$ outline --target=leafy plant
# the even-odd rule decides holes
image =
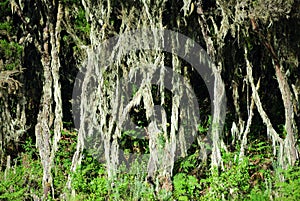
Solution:
[[[195,199],[200,196],[200,189],[201,187],[196,177],[189,175],[185,173],[179,173],[175,175],[173,180],[174,188],[173,196],[178,200],[186,201],[190,200]]]
[[[203,197],[202,199],[207,200],[239,200],[245,198],[245,194],[248,194],[250,191],[250,177],[248,172],[249,170],[249,160],[246,158],[240,161],[238,159],[237,154],[228,153],[224,153],[223,158],[225,170],[219,173],[219,175],[213,172],[217,172],[213,169],[211,175],[207,178],[201,180],[201,183],[204,187],[209,189],[207,193]]]
[[[287,170],[283,170],[279,171],[279,174],[282,174],[284,177],[284,181],[280,181],[276,182],[275,186],[277,190],[278,194],[278,195],[276,198],[276,200],[300,200],[300,167],[296,165],[297,166],[291,167],[290,166]]]
[[[40,164],[38,160],[33,160],[30,155],[24,153],[21,157],[15,160],[15,165],[12,167],[4,171],[0,172],[0,200],[20,200],[31,199],[33,195],[39,196],[40,194],[39,190],[41,189],[42,169]],[[20,165],[16,164],[20,163]]]
[[[104,200],[107,195],[108,191],[108,182],[107,177],[106,170],[103,165],[99,164],[92,156],[88,155],[84,159],[83,163],[77,170],[73,175],[72,184],[72,188],[77,192],[76,199],[93,200]]]

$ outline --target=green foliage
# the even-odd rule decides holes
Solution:
[[[270,200],[270,191],[266,190],[259,189],[261,188],[259,187],[254,187],[251,191],[249,195],[249,198],[245,200],[254,201],[265,201]]]
[[[199,197],[200,193],[200,189],[201,187],[196,177],[189,175],[185,173],[179,173],[174,176],[174,181],[173,179],[174,186],[174,190],[173,195],[176,199],[177,200],[187,201],[192,199],[195,200]]]
[[[0,200],[22,200],[31,199],[33,194],[39,196],[39,191],[41,188],[42,170],[41,166],[39,162],[32,159],[30,155],[24,153],[21,158],[16,159],[16,164],[21,163],[20,165],[16,165],[7,170],[0,173]]]
[[[70,172],[70,168],[72,163],[72,158],[74,153],[76,149],[76,139],[77,133],[63,129],[61,133],[62,137],[58,145],[59,148],[55,156],[54,164],[55,162],[55,164],[52,170],[53,178],[53,183],[54,187],[56,190],[56,196],[58,196],[65,191],[64,190],[67,181],[67,177]]]
[[[206,133],[209,129],[210,124],[211,126],[211,115],[209,115],[208,118],[207,122],[204,124],[199,124],[198,126],[198,130],[201,134]]]
[[[153,187],[149,183],[145,182],[146,172],[146,163],[141,163],[135,162],[132,166],[128,172],[125,166],[120,166],[119,171],[112,179],[108,179],[107,174],[105,167],[94,160],[91,156],[87,156],[84,160],[82,165],[81,165],[73,176],[73,180],[72,187],[76,190],[76,195],[75,200],[141,200],[154,200],[154,196]],[[163,197],[164,193],[161,193],[161,197]]]
[[[122,136],[120,140],[120,146],[124,151],[126,153],[148,154],[149,152],[149,147],[148,145],[149,143],[146,135],[145,137],[145,132],[143,128],[138,127],[134,130],[127,130],[122,133]]]
[[[201,180],[201,183],[204,187],[209,188],[208,192],[204,195],[203,200],[240,200],[244,198],[246,194],[250,193],[250,186],[249,165],[249,160],[246,158],[240,161],[238,159],[237,154],[225,153],[223,154],[224,166],[225,170],[219,173],[221,174],[216,174],[216,170],[212,170],[211,175],[207,178]]]
[[[8,0],[4,0],[6,1],[0,2],[0,57],[0,71],[3,70],[10,70],[19,69],[21,66],[22,61],[23,47],[13,40],[13,36],[16,32],[18,28],[14,27],[12,20],[11,13],[10,1]]]
[[[32,138],[28,138],[25,142],[25,145],[24,143],[23,147],[27,155],[28,154],[29,156],[33,156],[36,152],[37,153],[36,147],[35,144],[33,144]]]
[[[12,70],[17,69],[21,67],[21,62],[22,58],[23,48],[22,46],[15,42],[9,42],[6,40],[0,40],[0,58],[4,59],[2,61],[4,64],[4,69],[7,70]],[[1,70],[1,65],[0,68]]]
[[[88,200],[105,200],[108,190],[108,183],[106,171],[103,165],[99,164],[98,162],[94,160],[92,156],[88,155],[84,160],[83,163],[73,175],[72,184],[73,189],[76,191],[76,200],[83,200],[81,199]]]
[[[178,167],[180,167],[176,169],[176,172],[181,173],[188,173],[194,170],[198,165],[199,161],[198,162],[199,155],[198,151],[180,160],[179,161]],[[177,164],[176,165],[177,167]]]
[[[145,16],[157,25],[184,33],[187,29],[196,41],[211,41],[201,46],[214,49],[216,61],[222,71],[222,76],[226,85],[227,95],[232,93],[232,80],[237,84],[239,111],[230,103],[228,109],[232,116],[229,120],[240,118],[246,120],[252,90],[248,89],[248,85],[242,48],[245,43],[249,52],[249,59],[253,69],[255,82],[261,78],[259,95],[268,114],[274,113],[270,119],[273,124],[276,119],[284,118],[280,109],[281,97],[274,75],[271,61],[274,56],[269,54],[261,40],[265,37],[274,50],[274,54],[280,62],[282,71],[286,71],[286,78],[290,88],[296,83],[299,77],[298,62],[299,36],[299,1],[266,0],[214,1],[202,1],[203,11],[195,2],[185,1],[177,4],[172,1],[163,1],[155,7],[149,7],[149,12],[138,13],[144,5],[152,5],[153,1],[125,1],[121,3],[116,1],[106,2],[100,6],[86,14],[81,0],[63,0],[64,10],[62,29],[70,29],[60,31],[62,36],[60,58],[63,71],[59,72],[62,78],[73,69],[79,58],[84,58],[81,45],[89,45],[92,23],[96,31],[104,29],[105,39],[122,30],[139,27]],[[161,191],[154,193],[156,186],[145,181],[147,174],[147,164],[137,162],[128,170],[122,166],[112,180],[108,180],[107,169],[90,155],[86,154],[82,164],[73,175],[73,185],[76,200],[195,200],[199,199],[208,200],[266,200],[270,199],[287,200],[300,200],[300,168],[296,166],[285,170],[276,169],[273,163],[276,159],[273,155],[272,142],[255,140],[264,134],[264,127],[258,115],[254,115],[245,158],[238,160],[238,153],[224,153],[222,157],[224,162],[224,170],[214,171],[200,175],[196,170],[200,162],[197,147],[191,147],[195,152],[180,160],[175,164],[173,182],[174,192]],[[24,47],[17,41],[26,34],[31,33],[32,40],[28,49],[33,48],[35,43],[43,42],[43,31],[47,15],[42,7],[36,10],[31,5],[39,5],[29,1],[16,1],[17,5],[21,2],[25,4],[22,10],[26,24],[22,24],[21,18],[17,12],[12,13],[11,0],[1,0],[0,5],[0,71],[21,69],[24,61],[32,59],[33,54],[24,54]],[[27,139],[23,147],[24,153],[17,153],[20,157],[15,160],[16,165],[9,169],[0,172],[0,200],[31,200],[33,194],[40,196],[42,173],[41,160],[31,137]],[[54,162],[52,170],[55,198],[66,192],[65,186],[76,147],[77,136],[75,132],[63,130]],[[139,129],[123,131],[119,146],[127,153],[149,154],[148,136],[140,136],[148,123],[145,118],[143,107],[139,106],[131,116]],[[25,85],[34,86],[37,77],[41,78],[40,66],[26,62],[28,71],[24,77]],[[166,111],[169,124],[172,111],[172,93],[166,90],[164,107]],[[37,104],[27,99],[26,117],[37,115],[39,106],[29,106]],[[155,105],[161,105],[160,89],[157,85],[152,87],[152,94]],[[105,16],[101,6],[108,7],[110,2],[110,19],[105,19],[107,24],[103,25],[97,15]],[[198,126],[199,134],[206,134],[211,123],[211,115],[206,122]],[[256,20],[257,27],[263,36],[259,36],[251,27],[249,17]],[[157,147],[162,151],[165,144],[164,135],[160,134]],[[283,124],[274,128],[281,132],[280,137],[285,138],[287,134]],[[199,84],[199,78],[188,79],[194,87]],[[11,112],[15,115],[17,108],[9,100],[7,105],[12,107]],[[111,80],[104,77],[105,87],[111,87]],[[165,64],[171,67],[173,62],[166,55]],[[182,18],[182,10],[191,12],[187,18]],[[202,17],[207,17],[207,24],[199,25]],[[40,91],[33,91],[37,93],[23,94],[28,97],[32,94],[39,97]],[[88,6],[96,6],[97,2],[85,2]],[[155,15],[160,8],[165,11],[159,16]],[[136,93],[137,87],[133,85],[132,96]],[[93,15],[94,19],[86,20],[87,15]],[[189,72],[186,78],[193,77],[193,73]],[[224,142],[229,144],[228,139],[225,135]],[[201,108],[201,115],[207,110]],[[270,105],[277,111],[269,110]],[[202,91],[195,94],[202,96]],[[154,25],[148,22],[149,28]],[[183,68],[178,70],[184,74]],[[239,150],[236,145],[233,150]],[[159,25],[160,20],[164,26]],[[272,81],[276,83],[273,88]],[[64,113],[67,108],[63,106]],[[229,37],[230,30],[233,34]],[[228,57],[222,53],[228,53]],[[37,111],[31,111],[30,107]],[[34,132],[28,135],[34,136]],[[260,132],[253,132],[254,129]],[[208,170],[209,165],[205,164]],[[179,25],[175,28],[179,20]],[[242,33],[247,33],[245,37]]]
[[[278,198],[277,196],[276,200],[300,200],[300,168],[297,163],[296,166],[292,167],[290,167],[286,170],[285,171],[283,170],[279,171],[283,176],[284,177],[284,181],[280,181],[276,182],[275,187],[276,188],[278,193]]]
[[[85,11],[81,8],[79,8],[78,11],[77,16],[75,18],[75,29],[83,33],[88,35],[90,31],[90,25],[87,21],[85,15]]]
[[[134,161],[128,171],[126,165],[121,165],[118,172],[111,181],[110,196],[112,200],[154,200],[154,188],[149,183],[145,181],[147,174],[147,163],[143,162]],[[161,197],[165,196],[161,192]]]
[[[0,3],[0,11],[1,9],[0,16],[0,20],[3,21],[5,17],[9,15],[11,12],[10,4],[10,0],[5,0],[1,2]],[[0,26],[1,28],[1,24]]]
[[[81,3],[81,1],[75,0],[64,0],[64,2],[67,8],[67,23],[72,27],[66,28],[70,30],[67,30],[72,32],[72,34],[76,34],[76,36],[83,44],[89,43],[89,36],[91,28],[89,23],[86,18],[86,14],[84,9]],[[72,37],[69,36],[71,35],[64,35],[62,39],[63,39],[64,42],[70,43],[75,42],[80,42],[78,41],[72,41]],[[77,54],[78,50],[79,52],[81,51],[80,47],[77,46],[72,44],[72,48],[75,54]]]
[[[1,23],[0,24],[0,30],[4,30],[8,33],[11,32],[12,28],[12,24],[10,22],[6,21]]]
[[[197,152],[188,156],[180,161],[173,177],[173,191],[169,192],[162,190],[155,193],[155,189],[159,182],[154,180],[154,185],[146,181],[147,173],[147,163],[138,161],[133,162],[129,169],[124,165],[120,166],[117,173],[112,179],[108,179],[107,171],[104,165],[100,163],[89,154],[85,153],[82,164],[72,176],[72,186],[75,192],[74,200],[183,200],[272,200],[299,200],[300,179],[300,167],[296,165],[285,170],[276,169],[276,177],[274,171],[270,171],[270,156],[268,152],[273,151],[266,142],[256,141],[248,147],[248,156],[242,160],[238,160],[238,153],[223,153],[222,157],[224,162],[224,171],[219,171],[218,174],[214,171],[198,180],[199,176],[195,171],[198,165],[198,156]],[[6,171],[0,172],[0,200],[17,200],[32,199],[33,195],[41,196],[42,170],[40,162],[32,157],[37,157],[37,151],[30,137],[23,146],[25,153],[15,160],[15,165]],[[63,130],[58,153],[55,159],[55,165],[53,169],[53,179],[55,190],[55,197],[57,198],[62,194],[66,194],[69,201],[72,197],[65,187],[70,168],[72,156],[75,150],[75,145],[76,133],[65,130]]]

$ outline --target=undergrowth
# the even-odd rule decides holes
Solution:
[[[157,190],[157,182],[150,183],[147,179],[147,164],[143,162],[134,162],[129,169],[124,165],[120,166],[119,171],[114,175],[112,179],[108,179],[107,173],[105,165],[100,163],[86,152],[81,165],[72,176],[72,185],[73,191],[69,192],[65,185],[67,181],[71,164],[72,156],[75,150],[76,143],[75,139],[76,135],[70,132],[64,131],[59,152],[56,157],[54,168],[52,169],[55,192],[55,200],[171,200],[283,200],[300,200],[300,168],[298,164],[285,170],[280,169],[274,161],[271,154],[272,150],[266,143],[256,141],[248,146],[248,151],[245,157],[241,159],[239,157],[239,152],[222,152],[223,166],[217,169],[205,169],[203,164],[199,163],[199,152],[190,155],[178,161],[178,166],[173,173],[172,181],[173,183],[173,188],[172,192],[162,191]],[[41,197],[42,171],[41,165],[38,159],[38,154],[32,142],[29,140],[24,145],[25,152],[11,162],[11,167],[0,172],[0,200],[31,200],[35,197]],[[50,196],[48,200],[54,200]]]

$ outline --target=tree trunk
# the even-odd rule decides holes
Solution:
[[[23,21],[25,29],[24,34],[28,34],[34,39],[34,43],[40,54],[43,71],[43,87],[39,113],[38,112],[37,123],[35,127],[36,143],[41,159],[43,170],[43,178],[42,182],[43,188],[43,199],[47,198],[49,192],[51,191],[52,196],[54,199],[54,191],[51,170],[54,164],[54,159],[61,133],[62,125],[62,112],[61,89],[59,81],[59,75],[60,63],[59,56],[61,23],[63,15],[63,6],[61,0],[51,1],[36,1],[34,8],[30,7],[30,2],[26,2],[28,3],[29,12],[40,19],[41,24],[39,26],[39,34],[35,35],[33,31],[35,26],[33,22],[25,20],[25,16],[29,14],[23,12],[24,4],[20,0],[17,4],[14,0],[11,0],[12,10],[18,14]],[[55,103],[53,110],[53,98]],[[52,128],[54,132],[53,136],[51,132]]]

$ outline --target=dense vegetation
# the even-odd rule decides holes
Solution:
[[[300,126],[300,74],[299,67],[300,45],[300,0],[153,0],[128,0],[124,1],[110,0],[79,0],[28,1],[0,0],[0,200],[300,200],[300,164],[299,160],[300,138],[298,130]],[[194,46],[187,43],[182,45],[180,51],[172,52],[182,40],[175,34],[163,42],[173,47],[172,51],[163,51],[157,47],[167,37],[157,30],[175,31],[191,39],[186,41],[201,45],[209,57],[207,74],[199,74],[195,66],[185,59],[195,60],[202,64],[207,61],[193,51],[188,58]],[[136,36],[134,30],[147,30],[136,42],[131,36]],[[173,73],[161,70],[161,66],[168,66]],[[222,107],[226,97],[226,112]],[[133,127],[128,126],[127,121],[134,123]],[[194,140],[189,142],[188,136],[193,136]]]

